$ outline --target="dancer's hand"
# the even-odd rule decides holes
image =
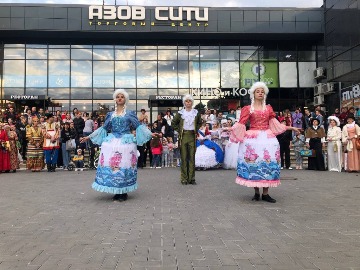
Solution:
[[[80,140],[80,143],[82,143],[86,142],[89,138],[87,135],[86,137],[82,137]]]

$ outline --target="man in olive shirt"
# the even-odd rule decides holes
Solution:
[[[195,161],[196,141],[196,137],[197,131],[200,127],[202,121],[200,113],[195,109],[193,109],[193,97],[190,95],[184,95],[183,100],[184,108],[178,112],[175,116],[172,121],[172,126],[174,130],[178,131],[179,135],[178,141],[180,150],[181,158],[181,175],[180,179],[182,184],[185,185],[189,184],[196,185],[195,176]]]

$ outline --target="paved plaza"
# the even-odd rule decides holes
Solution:
[[[179,168],[139,169],[139,190],[130,194],[127,202],[113,202],[111,195],[94,191],[90,188],[96,171],[73,172],[65,171],[33,173],[23,171],[7,174],[0,174],[0,270],[11,269],[36,270],[53,269],[130,269],[134,270],[157,269],[231,270],[236,269],[360,269],[360,176],[357,174],[282,170],[282,186],[270,190],[270,194],[277,199],[277,203],[252,202],[253,189],[234,184],[235,171],[217,170],[196,172],[197,186],[182,186],[179,181]]]

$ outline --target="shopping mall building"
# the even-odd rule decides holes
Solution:
[[[115,88],[124,88],[130,93],[130,108],[138,111],[151,105],[154,114],[166,107],[177,107],[179,95],[191,93],[197,102],[201,102],[209,107],[224,110],[249,103],[248,90],[252,83],[260,80],[266,82],[270,90],[268,102],[277,110],[321,104],[331,110],[340,103],[341,85],[350,86],[358,82],[357,75],[347,79],[346,84],[339,84],[342,80],[338,70],[334,66],[344,58],[336,59],[339,48],[338,44],[332,44],[335,55],[328,56],[330,48],[323,42],[328,28],[346,27],[327,18],[328,14],[340,13],[332,2],[331,8],[326,7],[305,9],[290,8],[228,8],[172,6],[165,7],[121,6],[48,5],[0,4],[0,54],[1,106],[13,101],[18,106],[29,104],[40,106],[52,104],[53,109],[71,109],[75,107],[82,111],[107,110],[113,108],[112,94]],[[332,30],[327,36],[335,42],[339,42]],[[360,28],[350,27],[346,31],[354,31]],[[359,1],[327,1],[341,3]],[[342,72],[348,73],[345,63]],[[337,83],[328,84],[332,80]]]

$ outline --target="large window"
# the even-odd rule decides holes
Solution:
[[[298,45],[275,44],[263,46],[204,46],[200,45],[178,46],[97,45],[72,45],[4,44],[4,54],[2,74],[2,94],[16,94],[47,95],[67,107],[77,106],[100,110],[111,109],[113,90],[117,88],[123,88],[128,91],[132,100],[131,106],[135,109],[142,107],[150,95],[181,95],[191,93],[196,89],[203,93],[210,93],[209,89],[221,88],[224,92],[239,88],[250,88],[253,83],[260,80],[265,81],[272,90],[269,98],[273,104],[287,104],[277,101],[281,99],[290,100],[294,104],[308,96],[301,92],[312,88],[316,82],[313,78],[313,71],[316,66],[316,47],[306,47]],[[195,100],[205,102],[217,97],[204,95],[195,96]],[[240,96],[242,105],[246,104],[249,100],[248,96]]]

